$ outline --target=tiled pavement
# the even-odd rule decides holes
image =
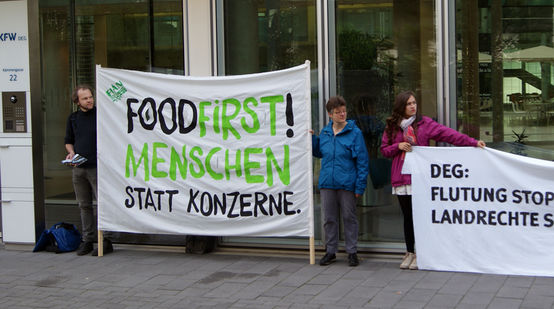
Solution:
[[[398,270],[399,259],[378,260],[362,255],[360,267],[348,267],[342,254],[336,263],[329,266],[309,265],[307,256],[258,256],[220,252],[203,255],[195,255],[174,251],[133,250],[130,246],[115,246],[116,252],[103,257],[77,256],[73,253],[59,254],[0,249],[0,308],[230,308],[499,308],[554,308],[554,278],[546,277],[487,275],[466,273]]]

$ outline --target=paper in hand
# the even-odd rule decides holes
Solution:
[[[87,158],[84,157],[79,155],[80,154],[75,154],[75,156],[71,159],[66,159],[61,161],[62,164],[78,166],[82,164],[87,161]]]

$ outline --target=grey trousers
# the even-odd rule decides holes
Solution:
[[[339,227],[339,210],[343,221],[345,241],[345,248],[347,253],[357,253],[358,223],[356,212],[356,198],[354,192],[344,190],[320,189],[324,219],[324,224],[326,251],[328,253],[336,253],[338,249]]]
[[[93,203],[93,197],[97,199],[97,168],[80,168],[74,167],[72,174],[72,180],[76,197],[80,210],[80,214],[82,226],[82,240],[86,242],[95,242],[97,239],[97,207]]]

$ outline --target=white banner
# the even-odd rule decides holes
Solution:
[[[414,147],[414,151],[407,155],[405,171],[411,170],[413,187],[413,209],[418,269],[457,271],[502,274],[544,276],[554,276],[554,214],[554,162],[525,157],[495,150],[469,147]]]
[[[259,236],[313,236],[312,217],[312,164],[310,126],[311,122],[309,61],[303,65],[277,72],[225,77],[187,77],[97,67],[98,149],[98,226],[100,230],[160,234],[178,234],[228,236],[238,235]]]

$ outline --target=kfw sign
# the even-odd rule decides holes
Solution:
[[[17,33],[0,33],[0,41],[15,41],[17,36]]]

